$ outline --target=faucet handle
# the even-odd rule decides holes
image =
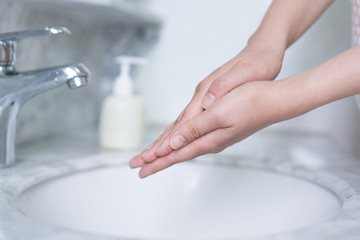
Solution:
[[[27,30],[14,32],[4,33],[0,34],[0,74],[7,74],[16,73],[14,65],[16,58],[16,50],[17,42],[25,38],[31,37],[51,35],[64,34],[71,34],[70,30],[65,27],[50,27],[50,26],[43,29],[31,30]]]
[[[65,27],[53,27],[49,26],[43,29],[31,30],[27,30],[14,32],[4,33],[0,34],[0,41],[1,43],[8,42],[15,42],[25,38],[39,36],[53,35],[66,33],[67,34],[71,34],[70,30]]]

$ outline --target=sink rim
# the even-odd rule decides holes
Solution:
[[[234,167],[228,164],[216,164],[202,162],[181,164],[177,166],[145,180],[136,180],[136,172],[132,172],[125,166],[117,166],[78,172],[64,177],[54,178],[29,188],[22,192],[16,202],[18,209],[30,217],[46,223],[83,232],[104,236],[125,237],[140,239],[167,239],[175,237],[177,239],[191,239],[228,236],[225,238],[260,237],[298,230],[317,225],[329,220],[338,214],[341,208],[342,204],[338,196],[318,185],[300,178],[278,173],[257,167]],[[142,192],[146,189],[150,189],[163,197],[149,197],[145,202],[150,202],[148,206],[154,204],[153,208],[161,210],[164,205],[167,213],[174,204],[179,203],[180,212],[174,211],[174,218],[186,220],[180,228],[189,230],[192,234],[175,230],[158,232],[151,227],[147,228],[149,221],[157,222],[154,227],[161,225],[167,229],[178,228],[177,224],[171,224],[166,217],[153,217],[156,211],[146,215],[147,210],[141,207],[142,201],[132,205],[140,197],[127,187],[127,179],[136,185],[129,184]],[[192,176],[207,176],[201,178],[202,186],[188,196],[195,201],[189,207],[202,209],[209,198],[216,198],[225,185],[230,185],[227,200],[217,199],[221,202],[225,201],[227,204],[216,205],[217,210],[213,212],[214,206],[207,207],[199,214],[186,214],[188,207],[182,208],[186,201],[177,200],[182,198],[184,187],[188,189],[189,185],[183,181]],[[201,216],[223,209],[227,214],[212,215],[227,222],[237,222],[238,227],[227,228],[228,224],[223,225],[216,221],[208,221]],[[100,212],[96,210],[102,200],[97,196],[112,196],[105,201],[112,206],[103,208]],[[129,226],[131,230],[133,224],[128,225],[128,221],[144,227],[142,232],[126,230]],[[166,193],[173,192],[176,197],[159,205],[155,204],[168,196]],[[209,191],[208,187],[216,185],[220,180],[221,184],[211,195],[206,195]],[[134,206],[139,206],[137,213],[132,214],[125,209]],[[77,196],[64,205],[61,199],[73,195]],[[85,205],[75,199],[85,199],[96,199]],[[59,207],[64,209],[51,215],[45,213]],[[118,194],[112,195],[118,187],[125,190]],[[303,196],[315,196],[305,205],[306,200]],[[43,211],[46,215],[38,214],[39,209],[41,213],[42,206],[49,210]],[[268,203],[272,207],[256,211]],[[123,203],[123,194],[131,197]],[[189,218],[196,219],[192,224],[187,223]],[[260,194],[269,189],[273,189],[268,194]],[[244,200],[249,205],[237,205]],[[197,204],[199,197],[206,202]],[[174,184],[162,184],[168,180]],[[286,218],[290,217],[299,220],[293,221]],[[263,199],[255,205],[256,199]],[[273,195],[273,191],[283,193]],[[111,213],[121,211],[121,215]],[[257,217],[249,221],[253,214]],[[215,181],[211,180],[213,176],[217,176]],[[92,187],[83,189],[88,184]],[[193,229],[194,224],[201,224]],[[159,188],[166,191],[157,192]],[[28,200],[35,203],[29,205]],[[200,192],[204,193],[199,195],[194,192]],[[272,218],[277,214],[281,217]],[[239,227],[245,229],[239,232]],[[318,207],[319,213],[314,212]],[[246,209],[251,209],[256,212],[248,211]],[[94,220],[86,221],[89,217]],[[216,230],[217,226],[224,226]],[[90,211],[93,217],[88,216]],[[228,208],[228,204],[234,207]],[[277,211],[273,210],[281,206]],[[309,213],[303,215],[303,211]],[[124,218],[128,214],[133,215]],[[183,189],[179,191],[173,189]],[[95,219],[104,219],[100,221]]]
[[[23,214],[15,205],[16,199],[21,193],[38,184],[55,178],[77,173],[96,170],[102,168],[107,168],[117,166],[127,166],[128,160],[134,153],[106,153],[82,158],[65,160],[61,162],[50,163],[33,169],[29,169],[23,173],[20,177],[12,179],[6,188],[12,209],[18,213],[17,217],[22,218],[22,221],[34,226],[41,232],[40,228],[51,229],[59,229],[70,236],[78,235],[81,236],[94,237],[97,235],[80,232],[79,231],[52,225],[47,223],[40,223],[29,216]],[[331,192],[338,197],[341,202],[342,206],[339,213],[331,219],[320,224],[320,226],[313,226],[308,228],[292,231],[295,232],[310,230],[315,227],[319,227],[341,221],[341,217],[346,211],[358,206],[359,202],[354,202],[354,198],[349,198],[349,194],[353,196],[358,195],[352,187],[344,181],[338,177],[329,173],[316,171],[305,168],[300,168],[292,166],[290,162],[288,166],[278,166],[274,164],[269,164],[264,160],[246,156],[241,156],[221,155],[221,160],[218,160],[219,154],[215,156],[209,155],[200,157],[194,160],[192,164],[196,163],[207,164],[217,164],[240,168],[254,168],[258,170],[273,172],[291,177],[298,178],[319,186]],[[102,236],[102,239],[113,239]],[[338,184],[333,184],[335,182]]]

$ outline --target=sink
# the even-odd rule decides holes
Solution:
[[[342,204],[337,196],[325,188],[307,180],[260,167],[235,166],[230,164],[222,164],[199,162],[195,161],[176,165],[143,180],[139,179],[137,171],[131,170],[125,165],[118,165],[77,172],[46,180],[26,189],[17,196],[16,204],[23,214],[38,221],[74,231],[97,235],[102,239],[106,237],[141,239],[221,239],[264,236],[297,230],[325,222],[339,213]]]

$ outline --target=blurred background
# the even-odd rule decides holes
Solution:
[[[35,98],[26,104],[20,116],[17,137],[19,143],[51,135],[61,134],[72,129],[97,127],[101,103],[105,96],[111,92],[112,82],[118,73],[118,67],[114,61],[115,57],[122,54],[140,56],[144,56],[150,60],[148,65],[135,68],[133,72],[136,83],[136,90],[145,100],[147,107],[147,124],[165,126],[174,120],[190,100],[197,84],[212,71],[233,57],[245,47],[248,39],[258,26],[271,1],[267,0],[242,1],[232,0],[219,1],[213,0],[176,0],[172,1],[160,0],[140,0],[136,1],[106,0],[77,1],[57,0],[1,0],[0,5],[0,32],[41,28],[50,25],[67,27],[74,33],[70,36],[65,36],[38,38],[22,42],[20,46],[17,65],[20,70],[26,70],[83,61],[92,73],[92,81],[89,86],[78,91],[71,91],[64,89],[49,92]],[[351,47],[351,1],[334,1],[334,3],[306,34],[288,49],[279,79],[293,75],[317,65]],[[264,130],[284,133],[317,134],[328,136],[342,149],[360,155],[360,113],[357,108],[354,98],[348,98],[322,107],[295,119],[277,124]]]
[[[164,21],[159,41],[148,55],[151,64],[139,72],[139,89],[148,102],[148,121],[153,122],[161,122],[168,123],[174,120],[189,101],[198,82],[238,53],[245,47],[248,39],[257,28],[271,1],[269,0],[239,1],[235,0],[217,1],[198,0],[194,1],[187,0],[179,1],[153,0],[143,0],[143,6],[158,15]],[[287,51],[278,80],[298,73],[317,65],[351,47],[351,1],[335,1],[321,18],[294,44]],[[349,98],[328,105],[315,110],[303,116],[271,126],[266,131],[298,132],[302,134],[320,134],[329,135],[343,149],[360,153],[360,117],[354,98]]]

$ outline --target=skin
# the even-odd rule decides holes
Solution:
[[[298,116],[320,106],[339,99],[360,93],[360,69],[354,64],[360,60],[360,47],[355,47],[314,68],[294,76],[276,81],[268,81],[275,79],[280,71],[285,50],[308,29],[333,1],[327,0],[316,1],[308,0],[274,0],[257,31],[253,34],[244,50],[200,82],[191,101],[175,122],[170,125],[159,138],[139,155],[130,160],[130,167],[135,168],[140,167],[139,177],[143,178],[162,170],[176,163],[185,161],[207,153],[216,153],[235,143],[240,141],[259,130],[274,123]]]

